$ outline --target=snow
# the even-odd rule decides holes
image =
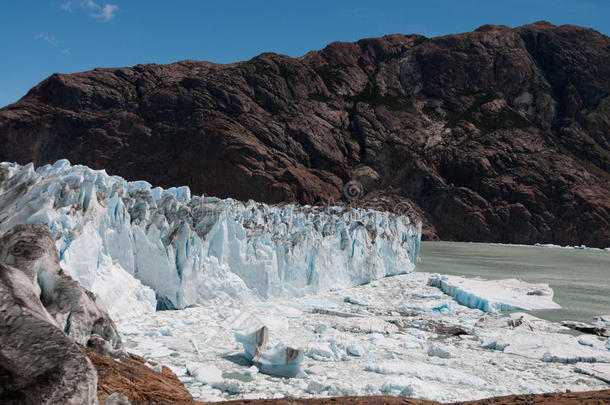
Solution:
[[[436,274],[429,277],[428,285],[437,287],[446,294],[452,296],[459,303],[466,306],[488,312],[516,310],[556,309],[561,307],[553,301],[553,290],[546,284],[533,284],[515,279],[493,280],[473,279],[457,276],[440,275]]]
[[[117,176],[61,160],[34,170],[33,164],[22,166],[12,163],[0,163],[7,175],[0,185],[0,233],[19,223],[46,222],[56,238],[62,266],[68,273],[101,298],[115,320],[151,313],[155,308],[170,309],[230,300],[247,302],[276,297],[299,297],[334,288],[364,284],[383,277],[412,271],[417,261],[421,229],[421,223],[411,223],[407,217],[370,210],[335,207],[316,207],[285,204],[276,206],[203,196],[192,196],[188,187],[163,189],[142,181],[129,182]]]

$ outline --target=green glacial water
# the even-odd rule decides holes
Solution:
[[[610,315],[610,251],[587,249],[585,250],[477,243],[439,242],[421,242],[420,259],[416,267],[416,271],[473,277],[477,276],[488,279],[518,278],[528,282],[549,284],[554,289],[554,299],[563,309],[530,311],[532,315],[553,321],[574,320],[590,322],[595,315]]]

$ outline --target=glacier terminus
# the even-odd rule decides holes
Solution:
[[[301,296],[331,288],[359,285],[383,277],[412,271],[417,261],[422,224],[406,217],[378,211],[340,207],[321,207],[290,205],[272,205],[203,196],[192,196],[188,187],[163,189],[142,181],[129,182],[117,176],[61,160],[34,170],[33,164],[0,163],[0,233],[19,223],[46,222],[55,236],[62,264],[67,273],[101,298],[115,320],[151,312],[157,309],[179,309],[213,300],[245,300]]]

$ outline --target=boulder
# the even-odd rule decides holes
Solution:
[[[97,404],[97,374],[90,361],[83,355],[74,341],[58,327],[56,322],[45,310],[27,274],[18,269],[0,263],[0,295],[2,299],[0,306],[0,403],[20,405],[57,404],[76,405]]]

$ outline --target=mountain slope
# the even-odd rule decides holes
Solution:
[[[36,86],[21,101],[0,110],[0,160],[45,164],[64,158],[131,179],[144,179],[161,186],[187,184],[197,193],[274,203],[283,201],[307,204],[347,204],[418,214],[424,222],[424,237],[457,240],[522,243],[545,242],[610,247],[610,39],[594,30],[573,26],[556,26],[543,22],[516,28],[486,25],[473,32],[429,39],[418,35],[393,35],[350,43],[336,43],[298,58],[266,53],[245,62],[223,65],[188,60],[168,65],[139,65],[131,68],[101,69],[69,75],[55,74]]]

